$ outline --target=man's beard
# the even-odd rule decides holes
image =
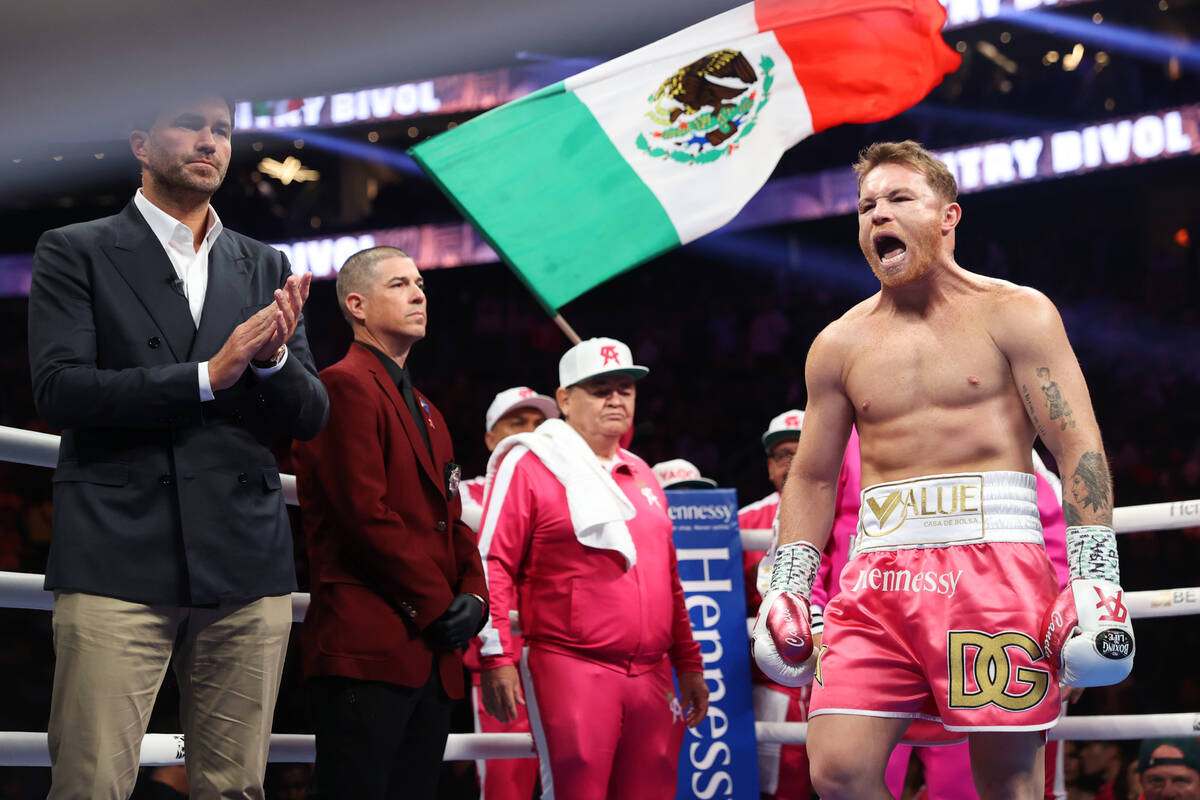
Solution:
[[[187,167],[189,162],[175,164],[165,169],[157,165],[151,165],[151,172],[159,185],[172,190],[194,193],[211,195],[215,193],[222,183],[226,173],[226,169],[218,169],[216,174],[211,176],[198,176],[188,171]]]
[[[859,244],[873,273],[883,286],[890,289],[897,289],[911,284],[923,278],[931,269],[936,255],[939,251],[940,240],[937,234],[922,231],[905,242],[905,257],[908,261],[903,271],[896,273],[887,273],[881,268],[879,256],[875,251],[873,242],[868,242],[866,246]]]

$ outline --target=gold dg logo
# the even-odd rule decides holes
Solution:
[[[973,709],[992,704],[1009,711],[1023,711],[1038,705],[1046,695],[1049,684],[1049,672],[1020,666],[1015,671],[1015,683],[1025,691],[1019,693],[1010,692],[1008,688],[1012,671],[1008,648],[1020,648],[1034,663],[1042,658],[1042,652],[1034,639],[1020,632],[1005,632],[993,635],[976,631],[948,631],[949,670],[949,707],[959,709]],[[968,691],[967,661],[969,648],[975,651],[972,675],[978,691]]]

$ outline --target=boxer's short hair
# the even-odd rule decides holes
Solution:
[[[858,159],[853,166],[857,181],[859,192],[866,175],[877,166],[887,163],[894,163],[908,166],[922,173],[937,195],[947,203],[956,202],[958,191],[957,182],[945,163],[938,159],[917,142],[910,140],[899,142],[876,142],[861,151]]]

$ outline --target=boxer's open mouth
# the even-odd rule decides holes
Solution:
[[[887,233],[876,234],[873,240],[876,251],[882,265],[887,266],[900,260],[906,252],[906,244],[897,236]]]

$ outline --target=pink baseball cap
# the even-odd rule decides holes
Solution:
[[[791,409],[773,418],[770,422],[766,431],[762,436],[763,447],[768,451],[778,442],[787,439],[795,440],[799,438],[804,416],[804,411],[799,409]]]
[[[607,375],[618,374],[628,375],[635,380],[642,378],[649,372],[648,368],[633,363],[632,353],[627,345],[617,340],[609,338],[592,338],[575,345],[562,356],[559,366],[560,380],[560,387],[569,387],[591,378]]]
[[[539,394],[527,387],[520,386],[507,389],[497,394],[488,408],[485,418],[485,431],[490,431],[501,418],[512,411],[522,408],[532,408],[538,410],[548,418],[558,418],[560,413],[555,400],[545,395]]]
[[[652,470],[663,489],[715,488],[718,484],[714,480],[703,477],[697,467],[687,460],[678,458],[654,464]]]

